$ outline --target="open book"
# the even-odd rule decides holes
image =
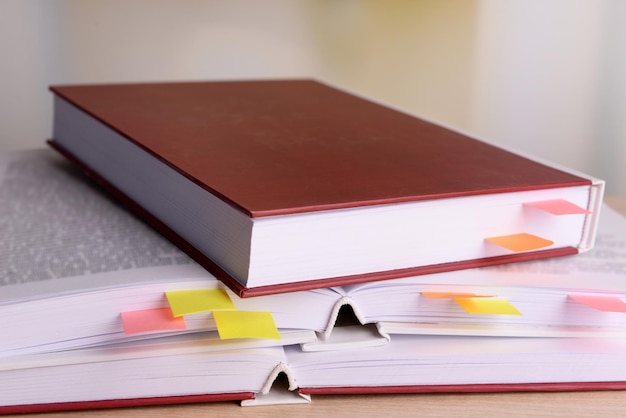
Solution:
[[[103,184],[111,192],[243,297],[341,285],[577,253],[592,248],[604,181],[511,152],[441,126],[311,80],[252,81],[125,84],[51,87],[55,96],[54,131],[50,144]]]
[[[144,312],[143,316],[129,319],[136,322],[150,321],[147,309],[169,308],[165,293],[193,289],[218,289],[224,286],[176,247],[127,211],[79,173],[72,165],[49,149],[27,151],[11,151],[0,153],[0,226],[3,238],[0,242],[0,312],[4,319],[0,324],[0,356],[12,356],[59,351],[185,333],[202,332],[204,340],[212,339],[221,346],[253,347],[315,341],[314,326],[292,327],[293,321],[278,330],[279,338],[259,338],[228,341],[220,340],[215,322],[209,315],[188,315],[183,323],[176,326],[156,324],[152,330],[124,328],[123,313]]]
[[[160,345],[158,340],[105,348],[84,349],[53,354],[42,354],[0,363],[0,413],[29,412],[231,400],[242,400],[243,405],[308,402],[315,394],[542,391],[626,389],[626,339],[472,337],[403,335],[396,337],[386,346],[347,350],[304,352],[297,345],[205,352],[197,339],[178,343],[174,349],[168,344]]]
[[[597,248],[584,254],[547,260],[347,286],[249,298],[239,298],[183,253],[101,192],[64,160],[49,150],[32,150],[0,153],[0,219],[5,233],[0,254],[0,315],[7,320],[0,322],[0,355],[12,356],[51,352],[199,332],[222,350],[227,346],[245,348],[274,345],[299,344],[310,351],[385,344],[394,333],[529,336],[620,336],[626,324],[625,313],[615,312],[626,292],[622,278],[625,264],[625,220],[609,208],[604,208]],[[124,326],[123,313],[169,308],[166,292],[222,289],[238,311],[270,313],[281,338],[241,338],[223,341],[213,316],[206,312],[184,314],[185,326],[172,329],[167,327],[127,332]],[[352,309],[361,327],[335,327],[345,308]],[[491,300],[508,302],[516,311],[499,311],[489,304]],[[459,302],[475,302],[477,313],[468,313]]]

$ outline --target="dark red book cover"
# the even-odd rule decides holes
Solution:
[[[11,414],[36,413],[63,412],[83,410],[107,409],[146,406],[171,405],[212,402],[239,401],[249,399],[254,399],[255,394],[250,392],[243,392],[239,393],[233,393],[198,395],[176,396],[129,399],[118,399],[70,402],[48,403],[25,405],[0,406],[0,415]]]
[[[591,185],[591,180],[537,162],[459,133],[312,80],[266,80],[262,81],[190,82],[63,86],[50,87],[53,92],[203,188],[250,217],[259,217],[435,199],[584,185]],[[266,286],[246,288],[165,224],[121,192],[53,139],[50,144],[76,163],[241,296],[253,296],[341,285],[577,253],[577,248],[568,247],[481,259]]]
[[[304,394],[313,395],[387,394],[402,393],[494,393],[517,392],[556,392],[626,390],[626,382],[618,381],[610,381],[608,382],[571,382],[529,383],[475,384],[435,385],[393,386],[371,386],[300,388],[299,391]]]
[[[528,159],[437,125],[310,80],[250,81],[124,84],[50,87],[52,91],[124,136],[196,183],[253,217],[470,195],[588,184],[590,181]]]

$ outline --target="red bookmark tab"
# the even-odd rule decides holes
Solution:
[[[172,314],[170,308],[160,308],[156,309],[144,310],[121,312],[121,318],[125,334],[130,335],[150,332],[167,331],[183,330],[187,329],[184,318],[175,318]]]
[[[563,199],[555,199],[553,200],[549,200],[525,203],[524,202],[524,206],[536,208],[545,211],[554,215],[561,215],[584,214],[588,214],[593,213],[568,201]]]
[[[614,296],[583,295],[579,294],[569,294],[568,297],[580,303],[595,309],[605,312],[621,312],[626,313],[626,303],[619,298]]]

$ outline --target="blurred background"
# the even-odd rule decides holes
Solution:
[[[42,147],[52,130],[52,97],[47,88],[52,84],[257,78],[315,78],[364,95],[500,145],[560,163],[607,180],[608,194],[626,196],[626,0],[153,0],[0,0],[0,149]]]

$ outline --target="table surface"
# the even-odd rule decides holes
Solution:
[[[229,417],[333,417],[355,416],[364,417],[378,417],[384,414],[391,416],[449,417],[468,416],[507,416],[508,418],[526,416],[561,417],[620,416],[626,411],[626,391],[596,391],[588,392],[518,393],[429,394],[314,396],[311,404],[242,407],[235,402],[128,408],[118,409],[40,414],[44,418],[63,417],[75,418],[84,417],[104,418],[109,417],[206,417],[210,416]],[[626,215],[626,197],[610,197],[605,200],[611,206]]]

